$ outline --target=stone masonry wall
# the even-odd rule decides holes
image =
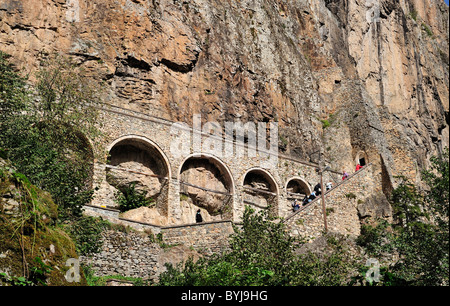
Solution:
[[[96,276],[115,275],[121,275],[156,280],[165,269],[165,263],[177,264],[186,260],[191,256],[195,259],[201,254],[210,255],[214,253],[219,253],[228,247],[228,239],[233,230],[231,221],[206,222],[197,224],[189,224],[181,226],[164,227],[132,221],[120,218],[118,212],[111,209],[89,206],[85,208],[85,215],[99,216],[115,224],[120,224],[129,229],[125,231],[109,230],[102,233],[103,246],[99,253],[79,257],[83,263],[92,267]],[[155,239],[160,234],[162,241]]]
[[[158,263],[161,255],[161,247],[156,243],[147,235],[142,232],[132,232],[126,233],[118,231],[110,230],[102,233],[103,246],[101,252],[85,257],[80,257],[82,263],[89,265],[95,272],[95,276],[116,275],[120,275],[132,277],[149,278],[154,278],[158,273],[160,268]]]
[[[174,122],[115,107],[111,107],[101,110],[102,131],[106,134],[101,143],[95,146],[96,155],[94,177],[95,186],[100,188],[95,193],[93,205],[113,207],[117,205],[114,201],[114,189],[106,180],[106,157],[109,151],[119,140],[124,139],[143,141],[156,148],[162,154],[168,169],[168,184],[164,194],[164,201],[166,205],[167,218],[172,221],[166,225],[179,225],[183,224],[179,209],[180,205],[180,171],[184,162],[196,152],[194,148],[192,131],[190,127],[180,128],[174,128]],[[316,171],[318,165],[288,157],[277,153],[277,163],[271,167],[267,167],[268,156],[261,155],[258,150],[255,156],[249,157],[246,152],[242,159],[234,156],[219,156],[206,152],[209,157],[226,168],[233,186],[232,217],[233,222],[239,222],[244,210],[242,187],[246,173],[253,169],[260,169],[272,177],[277,187],[276,211],[278,216],[286,218],[291,208],[285,189],[287,182],[294,177],[299,178],[309,185],[310,189],[320,181]],[[189,154],[177,156],[180,152],[171,148],[174,142],[180,137],[180,133],[187,137],[185,141],[189,147]],[[201,136],[202,142],[209,139],[210,135]],[[332,179],[329,177],[325,177],[327,181]],[[328,172],[325,176],[331,176]]]
[[[208,254],[218,253],[227,248],[229,236],[233,233],[232,222],[230,221],[217,221],[219,222],[202,223],[183,226],[165,227],[161,231],[164,242],[171,244],[183,244],[184,246],[191,247],[203,253]]]

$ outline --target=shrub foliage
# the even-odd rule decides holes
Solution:
[[[33,87],[27,84],[27,79],[21,76],[9,61],[9,56],[0,51],[0,148],[14,164],[20,172],[24,173],[35,185],[50,192],[59,209],[60,217],[64,219],[81,216],[81,207],[91,199],[93,193],[90,180],[93,169],[93,152],[87,137],[94,140],[98,133],[95,124],[98,116],[96,105],[100,100],[101,88],[95,80],[90,77],[71,59],[58,55],[52,55],[42,62],[41,68],[36,74],[36,81]]]

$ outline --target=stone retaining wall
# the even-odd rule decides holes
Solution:
[[[82,264],[90,265],[95,272],[96,276],[115,275],[130,276],[128,277],[153,278],[159,274],[160,269],[159,264],[161,251],[161,247],[151,239],[151,237],[141,232],[132,232],[126,233],[118,231],[110,230],[102,233],[103,246],[101,252],[85,257],[80,257]]]
[[[162,234],[165,244],[182,244],[186,246],[195,248],[197,250],[204,250],[208,254],[213,253],[221,249],[226,242],[228,236],[233,232],[232,221],[214,221],[181,225],[173,226],[159,226],[147,223],[144,223],[126,219],[120,217],[118,210],[108,208],[86,205],[84,208],[84,214],[89,216],[100,217],[112,223],[122,225],[126,227],[130,227],[135,230],[155,234],[153,235]]]
[[[194,224],[182,226],[166,227],[162,229],[161,233],[162,233],[164,242],[171,244],[181,244],[185,246],[194,248],[194,249],[206,254],[218,253],[228,247],[228,237],[233,233],[232,222],[230,221],[219,221],[217,222]]]
[[[215,253],[219,253],[228,247],[228,239],[233,230],[231,221],[219,221],[168,227],[162,227],[121,219],[116,216],[114,210],[104,208],[88,207],[85,211],[88,215],[99,216],[113,223],[133,227],[126,232],[109,230],[102,233],[103,246],[99,253],[80,257],[82,263],[91,266],[96,276],[115,275],[121,275],[146,279],[157,279],[160,273],[166,270],[164,264],[168,262],[175,264],[186,261],[189,256],[198,257],[202,254],[209,255]],[[156,238],[162,237],[162,242]]]
[[[150,230],[152,233],[157,234],[161,232],[161,226],[153,225],[148,223],[144,223],[132,220],[124,219],[119,216],[120,211],[115,209],[98,206],[88,205],[84,205],[84,215],[96,217],[100,217],[111,222],[112,223],[122,225],[126,227],[130,227],[134,229],[139,231]]]

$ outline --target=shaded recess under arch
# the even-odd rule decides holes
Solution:
[[[298,177],[295,177],[288,180],[286,186],[287,197],[290,198],[302,199],[306,196],[310,194],[311,194],[311,189],[308,183],[304,180]]]
[[[136,136],[128,136],[115,141],[111,146],[108,157],[106,173],[106,180],[110,185],[123,192],[129,186],[134,185],[135,189],[145,194],[147,198],[151,200],[153,204],[161,215],[167,216],[168,212],[168,190],[170,174],[170,166],[166,157],[156,144],[145,138]]]
[[[359,164],[364,167],[366,165],[369,163],[367,155],[364,151],[360,151],[356,154],[355,159],[355,167],[358,163]]]
[[[244,204],[248,204],[254,207],[261,209],[266,209],[270,208],[271,215],[275,215],[278,210],[278,193],[279,195],[278,187],[273,177],[270,173],[263,169],[256,168],[248,171],[247,172],[244,177],[243,186],[244,187],[243,200]]]
[[[187,220],[191,220],[194,216],[197,210],[201,210],[204,221],[221,220],[232,220],[234,185],[231,173],[225,164],[217,158],[211,155],[202,154],[200,155],[194,155],[187,157],[180,167],[179,176],[181,205],[183,209],[182,214],[186,215]]]

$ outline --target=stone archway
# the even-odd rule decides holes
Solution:
[[[149,207],[138,208],[125,212],[124,217],[134,220],[151,223],[159,225],[165,224],[168,213],[168,195],[169,181],[171,174],[170,165],[167,158],[158,145],[146,138],[140,136],[130,135],[119,138],[110,145],[106,170],[106,182],[117,191],[125,192],[131,185],[138,192],[144,194],[150,203]]]
[[[367,155],[364,151],[360,151],[356,154],[355,159],[355,167],[358,163],[359,164],[364,167],[364,166],[368,164],[369,162]]]
[[[308,183],[303,179],[299,177],[293,177],[287,181],[285,188],[287,194],[287,198],[290,199],[302,199],[306,196],[310,194],[311,194],[311,189]]]
[[[208,154],[195,154],[187,157],[181,165],[179,172],[180,194],[181,218],[183,223],[190,223],[194,221],[195,212],[200,209],[204,221],[225,220],[231,220],[233,215],[233,207],[234,183],[232,175],[229,169],[220,159]]]
[[[278,186],[275,180],[271,174],[267,171],[263,169],[259,168],[254,168],[247,171],[248,172],[244,175],[243,184],[243,202],[245,205],[249,205],[257,209],[270,209],[271,215],[277,215],[278,207],[278,199],[279,191]]]

